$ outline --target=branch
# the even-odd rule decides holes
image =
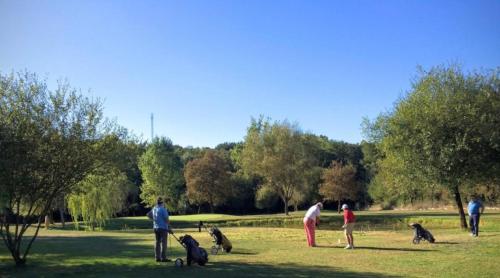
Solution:
[[[16,203],[16,211],[17,209],[16,216],[16,222],[14,238],[17,243],[18,237],[19,224],[20,208],[20,198],[19,198],[15,201]]]
[[[4,227],[4,222],[2,219],[0,222],[0,235],[2,238],[6,246],[10,249],[9,246],[9,241],[8,243],[7,238],[3,231]]]
[[[35,233],[32,238],[28,244],[23,255],[22,259],[25,260],[26,256],[27,256],[32,245],[35,239],[37,238],[38,234],[41,224],[41,217],[43,216],[39,216],[38,220],[38,224]]]

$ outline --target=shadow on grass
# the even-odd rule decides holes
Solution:
[[[8,272],[2,272],[0,268],[0,273],[5,277],[36,277],[43,273],[43,277],[64,277],[68,276],[97,277],[202,277],[273,277],[359,277],[371,278],[399,277],[401,276],[391,276],[375,273],[357,272],[349,271],[334,267],[314,266],[306,266],[294,264],[266,264],[234,263],[224,262],[210,263],[203,267],[196,265],[179,268],[175,267],[172,263],[164,264],[158,264],[136,265],[96,262],[89,264],[71,265],[55,266],[29,265],[22,268],[11,267]]]
[[[64,236],[50,237],[38,237],[33,247],[32,255],[41,254],[53,256],[59,256],[63,259],[72,258],[70,259],[93,258],[119,258],[117,259],[128,258],[132,259],[141,258],[154,258],[153,247],[154,236],[151,234],[151,245],[144,245],[144,238],[128,237],[121,237],[119,238],[107,236],[88,236],[68,237]],[[168,244],[167,250],[169,254],[178,255],[183,255],[175,249],[171,249],[171,246],[180,246],[172,239]]]
[[[457,242],[447,242],[449,241],[439,242],[437,241],[432,244],[445,245],[451,245],[460,244]]]
[[[372,250],[389,251],[393,251],[412,252],[427,252],[436,251],[438,250],[423,249],[403,248],[397,248],[377,247],[359,246],[355,246],[355,249],[352,249],[355,250]],[[341,246],[317,246],[317,248],[330,248],[341,249],[345,249],[345,247]],[[351,250],[346,250],[346,252],[352,252],[352,250]]]
[[[480,235],[476,238],[493,237],[497,237],[500,235],[498,234],[478,234]]]
[[[281,263],[277,264],[269,263],[233,262],[224,262],[222,257],[217,259],[222,261],[211,261],[204,267],[196,266],[176,268],[173,263],[155,263],[153,256],[153,247],[146,244],[142,241],[129,237],[91,236],[71,237],[63,236],[61,237],[40,237],[35,244],[32,254],[28,259],[27,265],[23,267],[15,267],[5,251],[0,249],[0,277],[71,277],[75,276],[88,277],[156,277],[166,276],[171,277],[306,277],[390,277],[382,274],[349,271],[342,268]],[[179,247],[167,251],[169,258],[185,257],[185,250]],[[235,250],[234,255],[256,255],[258,254],[247,250]]]
[[[230,254],[241,255],[259,255],[257,254],[259,253],[245,250],[234,250],[230,252],[232,253]]]

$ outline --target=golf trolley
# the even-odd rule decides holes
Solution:
[[[407,226],[412,227],[410,228],[414,229],[414,236],[413,241],[412,239],[413,244],[418,244],[421,242],[419,241],[425,240],[429,242],[429,243],[433,243],[435,242],[435,238],[433,236],[431,232],[423,228],[420,224],[416,223],[413,223]]]
[[[194,238],[187,234],[178,238],[174,234],[172,230],[168,231],[174,238],[186,251],[186,262],[189,267],[193,261],[194,262],[203,267],[208,261],[208,254],[204,248],[200,247],[198,242]],[[184,260],[181,258],[177,258],[174,263],[176,267],[184,267]]]
[[[232,243],[227,238],[215,225],[207,227],[206,225],[205,225],[200,221],[199,227],[203,227],[209,234],[213,239],[214,244],[211,248],[211,253],[212,255],[216,255],[222,250],[228,253],[230,253],[232,249]]]

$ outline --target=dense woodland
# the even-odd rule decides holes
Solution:
[[[261,117],[251,119],[242,142],[224,142],[213,148],[181,147],[164,136],[142,141],[118,124],[103,117],[103,103],[97,99],[89,99],[66,83],[59,83],[56,89],[48,88],[47,82],[31,72],[23,72],[0,76],[0,235],[18,264],[23,264],[36,234],[22,246],[21,241],[26,230],[33,226],[38,230],[46,215],[62,221],[71,219],[82,221],[88,229],[100,228],[110,217],[142,215],[153,205],[158,196],[164,197],[169,211],[174,214],[210,212],[241,214],[284,212],[303,209],[318,201],[324,201],[327,208],[338,209],[341,203],[349,203],[357,209],[379,206],[385,209],[397,207],[455,205],[465,227],[463,204],[473,194],[479,195],[487,204],[498,204],[500,193],[500,69],[465,74],[459,67],[451,66],[419,71],[410,91],[394,104],[394,108],[374,119],[365,119],[362,126],[366,139],[358,144],[343,142],[321,135],[304,132],[298,124]]]

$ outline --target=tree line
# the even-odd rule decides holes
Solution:
[[[169,210],[175,213],[194,213],[204,211],[234,213],[250,213],[283,211],[286,215],[291,207],[296,210],[326,197],[333,202],[346,201],[358,202],[363,206],[369,202],[364,180],[364,169],[362,163],[362,154],[360,145],[330,140],[326,137],[302,132],[298,126],[284,121],[273,121],[262,117],[252,120],[243,141],[235,143],[224,143],[212,148],[184,148],[175,145],[167,138],[156,138],[146,146],[143,154],[138,157],[138,167],[142,175],[143,182],[140,188],[140,198],[146,206],[153,206],[157,197],[162,195]],[[332,161],[337,167],[348,167],[351,171],[351,175],[343,175],[342,171],[328,175]],[[336,186],[345,188],[335,191]],[[324,194],[320,193],[320,188],[324,188]]]
[[[462,202],[471,194],[479,194],[486,201],[497,204],[500,193],[500,94],[499,69],[464,74],[460,67],[450,66],[421,70],[410,91],[396,102],[393,109],[372,120],[366,118],[363,124],[365,140],[357,145],[302,131],[298,124],[261,117],[252,119],[242,141],[222,143],[214,148],[180,147],[164,136],[143,142],[118,124],[103,117],[103,103],[98,99],[89,99],[66,83],[60,82],[54,90],[48,88],[47,81],[28,71],[0,76],[0,236],[18,265],[23,265],[46,215],[58,217],[63,222],[69,214],[77,225],[81,222],[88,229],[100,228],[113,216],[143,215],[160,195],[172,213],[219,212],[237,214],[276,212],[302,209],[317,201],[324,201],[327,207],[338,209],[346,201],[361,209],[377,203],[387,208],[428,200],[439,202],[453,201],[459,211],[462,227],[466,226]],[[24,243],[25,233],[31,226],[35,232]]]

